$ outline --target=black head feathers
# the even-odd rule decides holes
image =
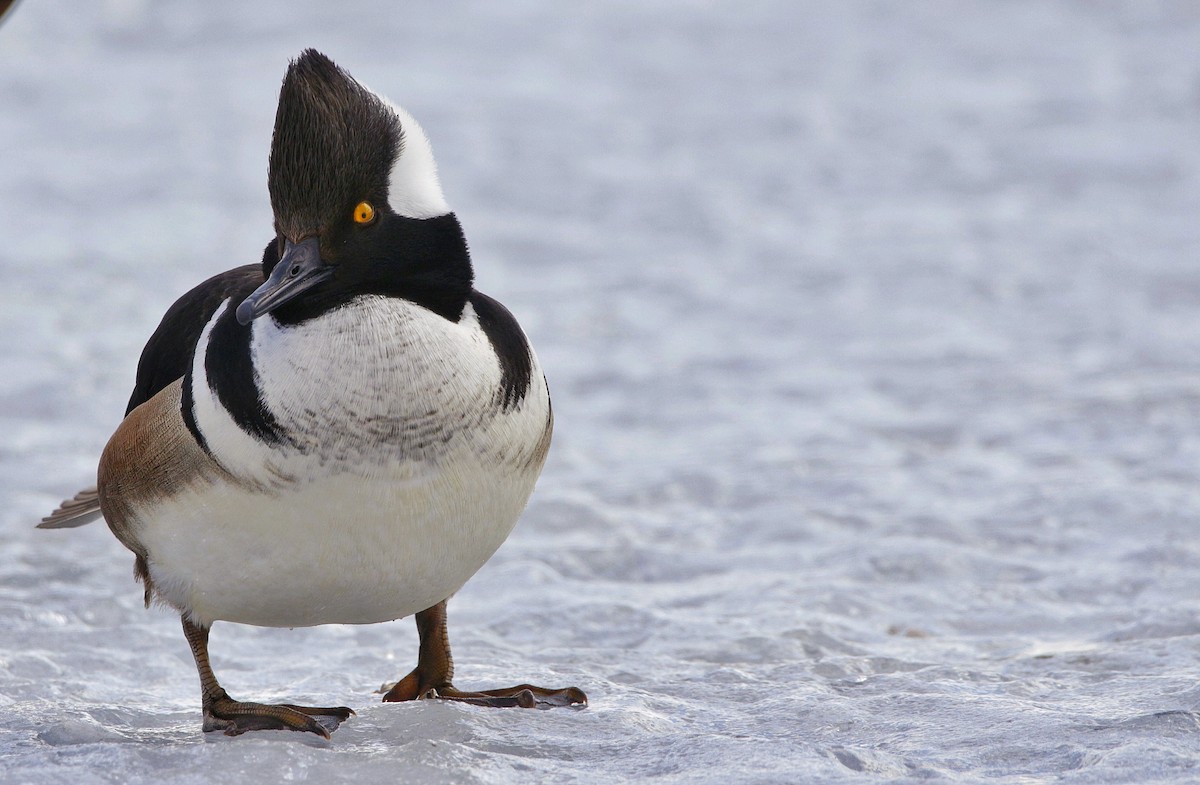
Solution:
[[[346,218],[357,201],[370,200],[379,203],[386,202],[390,170],[404,146],[404,135],[399,118],[387,104],[321,53],[309,48],[291,63],[281,88],[269,163],[268,186],[279,233],[293,240],[328,229],[334,222]]]

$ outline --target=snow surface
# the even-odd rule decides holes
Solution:
[[[279,3],[102,0],[92,3],[19,3],[0,36],[0,783],[412,782],[759,783],[940,780],[1087,783],[1196,781],[1200,764],[1200,5],[1183,2],[794,2],[555,2]],[[585,711],[506,711],[430,703],[383,706],[372,691],[413,666],[417,639],[410,623],[288,631],[217,625],[212,648],[217,674],[238,697],[353,706],[359,713],[328,741],[275,731],[234,739],[200,733],[198,682],[175,618],[142,609],[129,555],[101,525],[65,532],[34,531],[35,519],[90,480],[99,451],[122,413],[141,346],[172,299],[209,274],[257,259],[271,232],[264,173],[277,89],[288,59],[314,45],[420,118],[437,151],[443,184],[472,241],[480,288],[510,305],[534,340],[555,394],[556,442],[535,498],[514,536],[449,606],[461,687],[526,681],[584,687],[593,702]]]

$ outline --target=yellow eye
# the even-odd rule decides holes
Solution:
[[[369,224],[374,220],[375,214],[375,208],[369,203],[365,201],[359,203],[355,208],[353,213],[354,221],[361,225]]]

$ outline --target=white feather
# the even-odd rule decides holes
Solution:
[[[389,177],[389,202],[393,210],[400,215],[420,219],[430,218],[448,214],[451,210],[443,195],[430,142],[424,131],[410,113],[387,99],[381,98],[399,117],[404,135],[404,148],[394,163]]]
[[[223,620],[267,626],[303,626],[327,623],[371,623],[403,617],[430,606],[456,592],[503,543],[524,507],[541,468],[536,454],[550,415],[544,380],[534,357],[533,385],[519,407],[503,413],[496,405],[500,365],[470,306],[457,324],[401,299],[367,296],[299,326],[283,327],[267,316],[253,323],[252,351],[263,399],[293,443],[269,446],[241,431],[206,384],[203,366],[212,325],[229,305],[223,305],[203,332],[193,370],[196,421],[211,450],[236,480],[188,488],[144,511],[139,536],[150,555],[150,576],[163,599],[201,623]]]

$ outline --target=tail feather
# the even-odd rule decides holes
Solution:
[[[84,525],[98,519],[102,516],[97,487],[92,487],[81,491],[72,498],[61,503],[55,511],[42,519],[36,528],[47,529],[73,528]]]

